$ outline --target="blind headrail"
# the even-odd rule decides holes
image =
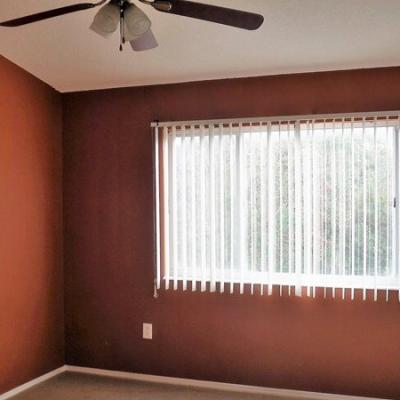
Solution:
[[[351,113],[312,114],[308,115],[289,115],[265,117],[221,119],[174,121],[167,121],[163,122],[157,121],[151,123],[151,127],[164,127],[168,128],[176,126],[201,126],[239,124],[257,124],[270,123],[275,124],[279,123],[310,122],[322,122],[370,120],[379,119],[377,120],[390,119],[395,119],[400,117],[400,110],[394,111],[365,112]]]

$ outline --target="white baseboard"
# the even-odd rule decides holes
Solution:
[[[329,394],[294,390],[270,388],[264,387],[225,383],[190,379],[169,377],[117,371],[99,369],[73,366],[66,365],[66,371],[93,375],[132,380],[182,386],[234,392],[260,394],[278,397],[313,400],[384,400],[375,398]]]
[[[64,372],[70,372],[123,379],[164,384],[182,386],[216,390],[233,392],[258,394],[288,398],[310,400],[384,400],[382,399],[341,395],[301,391],[295,390],[270,388],[264,387],[235,384],[180,378],[168,377],[135,373],[108,370],[66,365],[65,365],[28,382],[1,395],[0,400],[4,400],[9,399],[16,395],[50,379]]]
[[[46,381],[67,370],[67,366],[63,365],[65,366],[60,367],[34,379],[11,390],[1,395],[0,396],[0,400],[5,400],[10,398],[37,385]]]

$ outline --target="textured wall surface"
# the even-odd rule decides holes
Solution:
[[[64,186],[66,305],[66,350],[68,364],[190,378],[316,391],[400,398],[400,316],[400,305],[393,297],[390,302],[356,301],[270,297],[172,292],[161,292],[158,300],[152,297],[154,246],[151,120],[175,120],[390,110],[400,109],[400,68],[292,75],[77,93],[64,95]],[[141,322],[153,322],[154,341],[142,341]]]
[[[62,234],[62,110],[61,96],[57,92],[0,56],[0,393],[4,392],[64,364],[64,314],[63,291]]]

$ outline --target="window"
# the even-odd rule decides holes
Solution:
[[[398,133],[399,119],[393,115],[367,117],[354,116],[250,121],[219,121],[199,123],[163,124],[156,128],[157,135],[156,158],[158,175],[157,184],[158,245],[159,253],[157,272],[158,287],[164,281],[166,288],[197,290],[224,291],[243,290],[248,284],[252,292],[256,290],[267,293],[287,287],[288,293],[315,295],[315,287],[331,288],[334,297],[339,289],[349,289],[353,297],[355,289],[362,289],[365,297],[368,290],[373,290],[376,298],[379,290],[398,290],[400,286],[398,266],[398,214],[396,206],[396,194],[398,190]]]

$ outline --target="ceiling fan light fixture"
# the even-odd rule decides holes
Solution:
[[[125,9],[124,14],[124,36],[126,41],[132,41],[137,39],[144,34],[150,30],[151,26],[151,21],[143,11],[139,8],[133,4],[129,3]]]
[[[91,30],[104,37],[104,38],[108,38],[111,34],[115,32],[118,26],[120,19],[120,10],[118,6],[114,3],[109,3],[101,8],[97,13],[94,18],[93,22],[90,27]]]
[[[131,46],[134,51],[144,51],[153,49],[159,46],[154,34],[150,28],[149,30],[138,38],[129,42]]]

